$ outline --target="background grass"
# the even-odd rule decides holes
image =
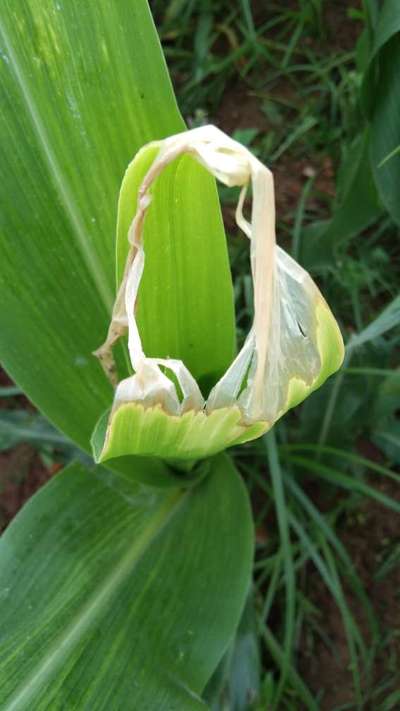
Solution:
[[[400,454],[399,393],[400,247],[399,229],[379,202],[367,165],[368,132],[360,98],[368,51],[371,3],[310,0],[265,3],[247,0],[153,0],[152,6],[182,113],[190,126],[212,121],[247,145],[275,171],[278,210],[278,241],[310,270],[339,320],[348,349],[343,369],[260,440],[240,448],[233,454],[250,490],[256,519],[257,549],[254,571],[255,584],[238,635],[206,692],[213,709],[236,711],[247,709],[400,709],[400,601],[399,597],[400,525]],[[57,432],[31,410],[14,386],[6,384],[0,390],[3,406],[0,422],[0,447],[4,450],[29,440],[35,459],[53,471],[71,452]],[[244,338],[252,318],[251,280],[248,271],[248,245],[233,225],[234,191],[220,189],[234,276],[239,339]],[[23,479],[28,468],[19,461],[8,468]]]

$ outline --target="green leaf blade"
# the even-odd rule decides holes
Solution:
[[[381,7],[374,35],[374,45],[368,69],[363,80],[363,95],[364,105],[371,123],[370,136],[370,159],[376,185],[382,202],[398,225],[400,222],[400,211],[398,203],[398,195],[400,183],[400,159],[396,151],[400,143],[400,131],[398,123],[400,82],[397,69],[400,58],[400,7],[397,0],[385,0]]]
[[[2,641],[0,659],[0,700],[3,709],[60,708],[64,705],[72,709],[96,708],[201,709],[200,695],[235,631],[249,587],[254,534],[246,491],[227,457],[213,459],[211,475],[198,488],[185,492],[175,489],[163,494],[126,483],[102,469],[91,472],[73,464],[35,496],[6,531],[0,545],[0,564],[2,584]]]
[[[143,238],[145,257],[145,266],[138,296],[137,320],[145,354],[150,357],[176,358],[182,361],[203,387],[205,395],[223,374],[233,359],[235,352],[235,321],[232,282],[225,240],[220,238],[224,231],[220,211],[208,208],[218,199],[214,180],[210,178],[208,172],[189,156],[182,156],[162,172],[152,190],[152,202],[145,220]],[[136,211],[139,188],[158,151],[154,146],[143,147],[127,169],[120,191],[117,239],[117,283],[121,281],[129,248],[128,231]]]
[[[0,170],[4,199],[0,237],[2,268],[0,277],[1,331],[0,359],[6,370],[50,420],[83,448],[88,450],[91,432],[101,413],[112,403],[112,390],[92,353],[105,338],[115,291],[115,231],[118,191],[126,166],[144,143],[184,130],[146,0],[111,2],[107,0],[90,0],[83,4],[77,0],[5,0],[0,11],[0,135],[4,149]],[[182,214],[196,215],[186,223],[203,236],[206,253],[208,239],[214,239],[226,250],[221,223],[210,237],[201,210],[202,194],[194,192],[183,197]],[[216,225],[221,218],[211,178],[207,177],[208,209]],[[165,268],[160,264],[160,280],[165,284]],[[148,297],[143,293],[142,307]]]

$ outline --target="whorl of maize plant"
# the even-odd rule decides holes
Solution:
[[[329,308],[309,274],[276,243],[274,186],[272,173],[246,148],[213,126],[203,126],[145,146],[132,163],[149,150],[158,151],[139,189],[137,210],[127,236],[130,246],[122,281],[119,288],[106,341],[96,352],[105,370],[116,386],[111,414],[102,425],[101,445],[95,453],[98,460],[129,454],[145,454],[174,459],[197,459],[217,452],[231,445],[253,439],[269,429],[288,409],[296,405],[324,382],[326,378],[339,368],[343,359],[343,343],[339,328]],[[241,190],[236,210],[236,222],[250,241],[250,256],[254,295],[254,321],[244,344],[230,366],[205,399],[195,379],[181,360],[169,358],[150,358],[144,353],[135,315],[135,309],[145,261],[142,233],[147,211],[151,209],[151,188],[165,167],[183,154],[190,154],[226,186],[239,186]],[[112,351],[113,344],[127,331],[130,363],[134,374],[117,383]],[[252,206],[250,223],[243,215],[243,207],[249,184],[252,189]]]

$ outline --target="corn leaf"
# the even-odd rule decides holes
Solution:
[[[398,198],[400,187],[400,156],[396,150],[400,143],[400,124],[398,119],[400,110],[400,76],[398,70],[400,59],[400,6],[397,0],[384,0],[375,31],[374,47],[368,71],[365,78],[363,88],[363,99],[371,121],[370,140],[370,155],[374,177],[381,200],[395,221],[400,225],[400,207]]]
[[[184,129],[175,100],[146,0],[85,0],[3,0],[0,10],[0,134],[3,151],[0,172],[4,200],[0,238],[1,271],[0,280],[0,359],[10,374],[51,421],[86,449],[95,422],[112,401],[112,390],[91,352],[104,340],[115,292],[115,229],[118,193],[124,171],[137,150],[147,142]],[[151,280],[180,295],[166,312],[162,298],[152,300],[150,287],[141,295],[145,334],[151,333],[152,347],[162,353],[187,339],[181,335],[182,324],[192,317],[190,348],[206,360],[209,373],[218,372],[228,364],[233,345],[232,289],[225,243],[213,181],[200,166],[179,165],[181,187],[187,180],[188,189],[179,188],[179,217],[174,223],[171,208],[175,198],[175,177],[167,186],[171,200],[165,217],[157,216],[155,250],[168,241],[173,226],[176,233],[173,251],[163,251],[151,266]],[[198,274],[209,273],[218,289],[204,289],[195,314],[185,313],[187,283],[196,291]],[[227,334],[216,343],[212,342],[213,321]],[[185,275],[173,267],[184,259]],[[205,322],[209,322],[211,337],[203,331]],[[219,258],[211,246],[218,243]],[[157,327],[168,322],[168,329]]]
[[[1,611],[0,706],[5,711],[55,709],[147,709],[188,711],[208,708],[199,697],[235,633],[248,591],[253,549],[253,533],[250,509],[246,489],[225,454],[211,461],[212,474],[193,490],[168,490],[167,494],[140,488],[99,468],[89,471],[80,465],[71,465],[32,498],[4,534],[0,546]]]

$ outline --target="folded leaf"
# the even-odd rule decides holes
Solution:
[[[259,436],[290,408],[299,403],[341,365],[344,352],[342,337],[335,320],[317,287],[307,272],[276,245],[273,176],[247,149],[212,126],[204,126],[144,147],[130,168],[137,208],[131,223],[124,219],[124,231],[127,244],[125,263],[106,341],[97,351],[106,373],[117,385],[102,451],[94,453],[98,460],[131,453],[190,459],[210,455],[235,443]],[[147,264],[146,247],[157,233],[148,233],[148,242],[144,240],[143,232],[158,194],[160,176],[185,154],[189,154],[226,185],[242,187],[236,213],[236,220],[250,240],[250,258],[254,289],[254,322],[241,351],[205,398],[187,362],[158,353],[150,358],[146,353],[137,316],[141,283]],[[117,382],[112,347],[128,330],[128,348],[133,374]],[[251,222],[246,221],[242,213],[246,190],[250,183],[253,194]],[[169,207],[178,213],[181,205],[172,203]],[[208,341],[210,335],[205,327],[203,338]],[[157,332],[158,322],[153,318],[152,327]],[[195,307],[191,318],[197,319]]]

